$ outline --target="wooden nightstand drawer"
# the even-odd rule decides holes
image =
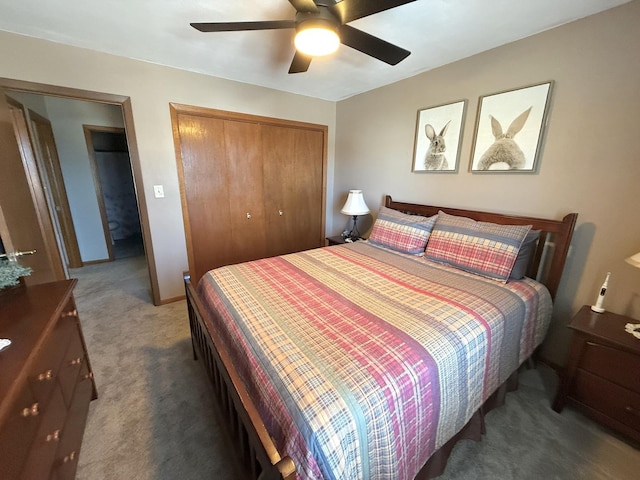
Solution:
[[[621,386],[640,394],[640,356],[629,353],[601,344],[587,341],[585,345],[584,352],[580,364],[580,368],[605,378]]]
[[[583,370],[578,370],[573,388],[572,397],[583,404],[635,431],[640,432],[640,395]]]

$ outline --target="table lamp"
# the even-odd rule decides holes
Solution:
[[[362,190],[350,190],[346,201],[341,211],[342,214],[353,216],[353,227],[347,236],[353,241],[360,239],[360,235],[357,228],[357,216],[368,214],[370,211],[364,200]]]
[[[627,263],[637,268],[640,268],[640,252],[639,252],[634,255],[631,256],[624,260],[627,262]]]

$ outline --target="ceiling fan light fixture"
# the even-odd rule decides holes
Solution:
[[[340,39],[334,26],[329,24],[329,22],[319,22],[307,22],[299,27],[294,42],[295,46],[298,51],[309,56],[325,56],[335,52],[338,48],[340,44]]]

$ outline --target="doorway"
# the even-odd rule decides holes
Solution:
[[[120,108],[124,126],[123,130],[127,140],[131,180],[134,186],[134,192],[143,192],[140,161],[136,144],[132,110],[129,97],[67,88],[8,79],[0,78],[0,94],[4,96],[11,92],[27,93],[60,99],[77,100],[85,101],[90,103],[112,105]],[[150,283],[152,300],[155,305],[160,305],[160,299],[157,275],[153,253],[145,199],[143,195],[138,195],[136,199],[137,209],[139,216],[138,222],[140,231],[138,235],[141,239],[146,260]]]
[[[120,128],[84,125],[83,128],[96,188],[96,193],[110,261],[137,256],[144,255],[144,250],[141,227],[137,205],[135,188],[125,131]]]

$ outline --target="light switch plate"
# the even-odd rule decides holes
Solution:
[[[154,194],[155,198],[164,198],[164,190],[162,185],[154,185]]]

